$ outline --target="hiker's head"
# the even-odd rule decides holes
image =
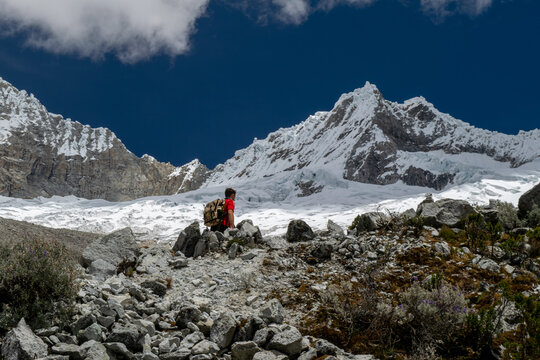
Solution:
[[[225,197],[228,198],[234,199],[236,194],[236,192],[235,190],[231,188],[227,188],[225,191]]]

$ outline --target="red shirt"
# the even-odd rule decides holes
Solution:
[[[225,213],[225,217],[223,223],[227,228],[230,227],[229,217],[228,215],[228,211],[231,210],[234,212],[235,207],[234,203],[235,202],[231,199],[226,198],[225,201],[224,209]]]

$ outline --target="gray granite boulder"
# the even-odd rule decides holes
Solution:
[[[233,360],[251,360],[255,354],[261,351],[261,350],[254,341],[247,341],[245,342],[238,342],[234,343],[231,347],[231,356]]]
[[[24,317],[18,323],[17,327],[8,332],[2,342],[1,353],[4,360],[29,360],[47,356],[47,345],[38,336],[34,334],[30,327],[25,322]]]
[[[218,319],[214,323],[211,329],[210,334],[210,340],[217,344],[221,349],[227,348],[231,343],[233,339],[237,325],[236,321],[232,315],[228,313],[222,313]]]
[[[116,274],[117,267],[102,259],[95,259],[90,265],[88,270],[91,275],[102,281]]]
[[[187,257],[193,257],[194,252],[197,244],[202,238],[200,227],[198,222],[194,222],[180,232],[178,238],[173,247],[173,252],[180,251]]]
[[[286,235],[286,240],[289,242],[295,242],[312,240],[316,236],[311,228],[305,221],[301,220],[293,220],[289,223]]]
[[[441,227],[445,225],[451,228],[458,226],[465,217],[476,212],[472,206],[467,201],[450,199],[445,199],[434,202],[421,203],[417,209],[417,215],[424,219],[424,225],[436,227]]]
[[[302,351],[302,334],[294,327],[290,326],[285,330],[280,332],[272,337],[272,338],[268,345],[268,349],[272,350],[276,350],[285,354],[291,357],[298,354]]]
[[[272,299],[266,304],[261,308],[259,315],[266,323],[272,323],[281,324],[283,321],[285,312],[283,307],[280,302],[276,299]]]
[[[353,230],[358,234],[363,232],[367,232],[374,231],[380,228],[386,224],[390,220],[387,214],[380,212],[369,212],[359,215],[355,220],[356,224]]]
[[[86,267],[90,266],[93,261],[101,259],[109,263],[114,266],[118,266],[122,262],[136,262],[138,255],[138,246],[135,237],[130,228],[125,228],[104,236],[96,240],[84,249],[81,259],[82,259],[82,265]]]

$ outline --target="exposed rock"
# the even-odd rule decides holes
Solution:
[[[234,343],[231,347],[231,355],[233,360],[251,360],[255,354],[261,350],[254,341],[246,341],[244,342],[238,342]]]
[[[83,251],[82,258],[82,265],[88,267],[95,260],[101,259],[117,267],[122,262],[136,262],[138,255],[138,246],[135,238],[130,228],[124,228],[102,237],[96,240],[92,243]]]
[[[338,239],[342,239],[345,235],[345,233],[343,229],[337,224],[331,220],[329,219],[327,223],[327,229],[331,236]]]
[[[148,279],[141,283],[141,286],[144,288],[150,289],[153,293],[159,296],[164,296],[166,293],[167,289],[167,285],[165,281],[159,277],[154,277]]]
[[[449,245],[445,242],[438,242],[433,245],[433,249],[434,249],[436,254],[443,256],[450,256],[451,254],[451,250]]]
[[[181,329],[186,328],[190,322],[197,323],[201,319],[202,313],[197,307],[193,306],[183,306],[178,313],[176,317],[176,325]]]
[[[293,242],[312,240],[315,236],[311,228],[305,221],[301,220],[293,220],[289,223],[287,231],[286,236],[287,241]]]
[[[139,257],[139,263],[137,266],[137,271],[141,273],[155,274],[160,272],[167,268],[173,256],[172,256],[169,245],[160,244],[156,244],[147,250]]]
[[[52,347],[51,351],[55,354],[69,356],[70,359],[77,360],[83,360],[86,350],[77,345],[60,343]]]
[[[522,219],[526,214],[532,210],[534,206],[540,207],[540,184],[538,184],[525,193],[520,197],[518,202],[519,214]]]
[[[233,242],[235,243],[232,243],[230,247],[229,246],[228,256],[230,260],[234,260],[236,257],[239,250],[239,246],[237,242]]]
[[[121,326],[117,324],[113,328],[110,334],[106,340],[109,343],[120,343],[124,344],[129,349],[133,351],[138,351],[142,350],[141,344],[139,343],[140,335],[138,330],[136,326],[132,325]]]
[[[311,251],[311,255],[319,260],[323,261],[330,260],[333,250],[333,246],[330,244],[326,243],[323,243],[315,245],[315,248]]]
[[[272,323],[281,324],[284,319],[284,314],[285,312],[283,307],[280,302],[276,299],[272,299],[262,308],[261,308],[259,316],[267,323]]]
[[[354,229],[357,234],[364,232],[368,232],[376,230],[380,228],[387,223],[389,219],[387,215],[381,212],[369,212],[360,215],[355,219],[356,225]]]
[[[231,343],[233,339],[237,324],[234,318],[231,314],[227,313],[222,313],[218,319],[214,323],[211,329],[210,334],[210,340],[214,342],[222,349],[227,348]]]
[[[440,227],[444,225],[452,228],[458,226],[463,218],[470,214],[476,213],[475,212],[474,208],[467,202],[463,200],[444,199],[431,203],[423,203],[418,206],[417,215],[424,219],[424,224],[429,226]]]
[[[89,269],[89,273],[95,277],[100,280],[105,280],[111,276],[116,274],[117,267],[102,259],[96,259],[90,264]]]
[[[193,355],[208,354],[215,354],[219,352],[220,348],[217,344],[211,341],[207,340],[202,340],[202,341],[198,343],[193,347],[191,351]]]
[[[286,360],[288,359],[287,355],[279,353],[280,352],[274,351],[269,351],[265,350],[257,353],[253,356],[253,360]]]
[[[200,230],[199,222],[194,222],[187,227],[180,233],[176,242],[173,247],[173,251],[180,251],[187,257],[193,257],[196,245],[202,238]]]
[[[18,323],[17,327],[8,332],[2,342],[1,353],[4,360],[34,360],[32,359],[43,357],[47,355],[47,345],[38,336],[34,334],[30,327],[25,322],[24,317]]]
[[[282,331],[277,334],[273,336],[269,344],[268,343],[268,348],[272,350],[276,350],[286,354],[292,356],[296,355],[300,353],[302,349],[302,335],[295,327],[289,326],[286,330]]]

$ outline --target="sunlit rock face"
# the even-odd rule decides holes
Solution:
[[[208,169],[197,160],[178,168],[170,164],[161,163],[149,156],[137,157],[126,148],[113,132],[105,128],[92,128],[51,113],[33,96],[18,90],[6,81],[0,80],[0,195],[27,198],[39,196],[70,195],[86,198],[100,198],[115,201],[132,199],[147,196],[173,194],[198,188],[207,177]]]

